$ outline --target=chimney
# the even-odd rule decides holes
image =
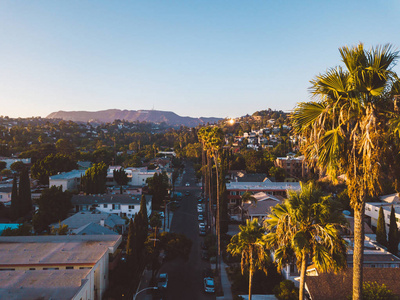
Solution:
[[[103,228],[105,225],[105,220],[103,219],[100,220],[100,224]]]

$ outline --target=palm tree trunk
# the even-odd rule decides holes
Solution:
[[[253,263],[252,252],[252,248],[250,251],[250,256],[249,273],[249,294],[248,299],[251,300],[252,294],[252,285],[253,269]]]
[[[307,262],[307,256],[304,252],[302,255],[301,267],[300,276],[300,281],[299,296],[299,300],[303,300],[304,299],[305,287],[305,278]]]
[[[363,225],[365,201],[362,201],[362,205],[354,210],[354,240],[353,263],[353,300],[360,300],[362,297],[362,292],[363,270],[363,256],[364,234],[364,227]]]
[[[217,214],[216,218],[217,230],[217,247],[218,251],[217,256],[217,264],[220,264],[221,262],[221,245],[220,226],[220,202],[219,188],[219,184],[218,157],[218,151],[216,151],[215,154],[216,177],[217,185]],[[220,268],[217,268],[217,272],[219,269]]]

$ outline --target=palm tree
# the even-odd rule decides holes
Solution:
[[[265,243],[262,238],[266,230],[258,223],[258,219],[254,219],[251,221],[247,219],[246,225],[239,225],[240,232],[232,237],[230,242],[227,247],[227,251],[234,256],[241,255],[241,269],[242,275],[247,267],[249,271],[249,300],[251,300],[252,280],[254,273],[257,269],[261,269],[267,274],[267,264],[270,260],[270,255]]]
[[[396,106],[393,100],[393,94],[397,79],[396,74],[391,70],[398,56],[398,52],[392,50],[390,45],[376,47],[368,51],[364,50],[363,44],[350,48],[345,46],[339,49],[345,68],[339,67],[329,69],[325,74],[319,75],[312,81],[311,94],[320,98],[316,101],[301,103],[297,106],[292,115],[294,131],[302,138],[301,149],[308,162],[324,169],[334,181],[339,173],[345,175],[354,216],[353,299],[361,299],[364,232],[363,221],[366,196],[375,194],[379,191],[380,163],[384,149],[383,145],[388,136],[393,135],[393,131],[389,130],[389,124]]]
[[[304,297],[305,278],[307,263],[309,259],[314,263],[317,269],[322,272],[327,271],[337,271],[346,266],[346,249],[344,240],[341,238],[339,232],[345,221],[343,214],[335,210],[330,196],[323,196],[322,192],[311,181],[307,184],[300,183],[301,189],[299,192],[289,191],[288,198],[283,204],[279,204],[272,208],[272,212],[265,221],[265,225],[268,233],[264,238],[268,246],[274,249],[274,257],[278,265],[278,269],[282,269],[284,265],[292,261],[294,256],[297,261],[297,265],[300,270],[300,284],[299,299],[302,300]]]

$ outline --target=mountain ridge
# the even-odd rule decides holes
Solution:
[[[132,122],[138,121],[143,122],[143,121],[155,123],[160,123],[164,122],[171,126],[182,126],[194,127],[201,124],[216,123],[223,118],[209,117],[203,117],[197,118],[185,116],[180,116],[171,111],[149,110],[132,110],[110,109],[106,110],[94,111],[59,111],[50,113],[47,118],[61,119],[76,122],[87,122],[110,123],[117,119]]]

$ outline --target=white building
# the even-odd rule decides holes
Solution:
[[[0,299],[74,299],[78,300],[101,299],[108,285],[109,279],[109,268],[110,260],[113,260],[117,253],[117,249],[123,238],[119,235],[69,235],[67,236],[32,236],[10,237],[0,237]]]
[[[392,202],[394,203],[380,202],[367,202],[365,206],[365,214],[370,220],[371,226],[375,227],[376,229],[379,215],[380,206],[381,208],[382,206],[386,227],[386,231],[388,234],[389,230],[390,218],[392,204],[394,208],[397,226],[400,227],[400,203]],[[388,196],[384,196],[382,197],[386,197]]]
[[[119,194],[113,195],[105,194],[107,195],[74,195],[71,200],[75,212],[86,211],[91,211],[96,210],[100,211],[104,213],[112,214],[116,214],[123,217],[133,218],[135,214],[139,212],[140,206],[141,197],[134,196],[130,195],[124,195]],[[146,203],[148,215],[149,217],[151,213],[152,203],[152,195],[145,195],[146,199]]]
[[[6,206],[10,206],[11,204],[11,199],[12,187],[0,187],[0,202],[4,204]]]
[[[79,190],[79,186],[81,183],[81,177],[85,174],[85,170],[73,170],[69,172],[66,172],[55,175],[49,177],[49,186],[57,186],[57,187],[61,186],[63,191],[75,191]]]
[[[125,169],[126,174],[127,173],[129,181],[128,184],[134,186],[145,186],[147,178],[149,178],[153,177],[155,173],[161,174],[161,170],[148,170],[147,167],[142,167],[140,168],[129,168]]]

